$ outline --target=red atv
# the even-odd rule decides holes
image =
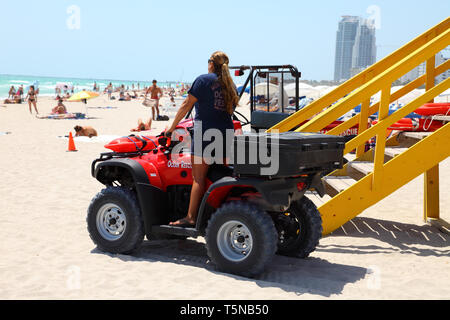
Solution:
[[[222,271],[250,277],[261,273],[274,254],[305,258],[316,248],[322,233],[322,219],[315,205],[304,195],[307,190],[314,189],[323,197],[324,189],[321,178],[322,174],[342,167],[346,138],[319,134],[289,132],[278,135],[262,133],[243,134],[242,127],[250,124],[252,129],[264,131],[285,118],[289,114],[256,111],[251,98],[251,121],[237,111],[234,115],[235,141],[233,151],[243,150],[244,156],[240,161],[234,161],[232,166],[212,165],[208,173],[207,190],[200,205],[195,226],[187,228],[170,226],[169,222],[175,221],[186,216],[188,209],[192,184],[191,157],[187,139],[193,136],[193,121],[189,114],[177,127],[171,139],[161,136],[144,136],[134,135],[115,140],[105,146],[114,152],[104,153],[92,163],[92,176],[107,187],[96,195],[89,206],[87,220],[89,234],[99,249],[112,253],[130,254],[141,245],[145,235],[149,241],[156,238],[181,238],[205,236],[208,255],[213,263]],[[263,170],[267,164],[260,161],[251,161],[250,150],[259,150],[264,145],[266,154],[277,154],[278,170],[269,174]],[[292,66],[252,67],[244,88],[250,83],[252,98],[255,85],[253,73],[262,71],[288,70],[295,78],[298,87],[299,72]],[[260,144],[261,139],[271,140],[268,144]],[[298,110],[298,89],[296,99],[296,110]],[[237,69],[240,75],[246,67]]]
[[[169,222],[185,217],[188,209],[192,182],[190,149],[183,149],[175,156],[172,151],[183,143],[175,131],[171,140],[162,135],[153,139],[136,136],[131,137],[133,148],[125,147],[119,152],[120,142],[113,143],[116,152],[104,153],[92,163],[92,175],[107,187],[94,197],[88,209],[87,223],[90,236],[100,250],[112,253],[128,254],[137,249],[142,243],[145,236],[150,240],[161,237],[176,237],[181,238],[205,236],[208,255],[220,271],[251,277],[262,272],[275,253],[283,255],[305,258],[316,248],[322,233],[321,217],[315,205],[304,195],[307,190],[314,189],[323,196],[324,191],[320,175],[322,171],[342,167],[345,138],[318,134],[296,133],[292,132],[280,134],[276,140],[271,134],[250,134],[236,135],[234,146],[242,146],[246,153],[252,137],[270,136],[269,153],[277,147],[279,151],[279,171],[270,175],[259,174],[262,163],[253,164],[246,160],[242,163],[235,162],[233,166],[211,165],[208,175],[207,190],[199,208],[195,227],[187,228],[169,226]],[[181,125],[178,129],[193,131]]]

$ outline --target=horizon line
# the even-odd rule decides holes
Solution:
[[[0,73],[0,75],[7,76],[18,76],[22,77],[51,78],[63,78],[67,79],[88,80],[95,80],[110,81],[119,82],[117,81],[132,82],[148,82],[150,83],[154,80],[135,80],[115,79],[110,79],[96,78],[88,77],[84,78],[76,77],[52,76],[34,75],[14,74],[8,74]],[[186,81],[176,81],[170,80],[168,81],[159,81],[157,82],[170,83],[190,83]]]

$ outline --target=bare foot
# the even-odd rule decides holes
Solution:
[[[179,227],[193,227],[195,225],[195,221],[190,220],[186,218],[184,218],[174,222],[170,222],[169,225]]]

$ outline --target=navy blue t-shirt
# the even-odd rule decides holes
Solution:
[[[213,73],[209,73],[197,77],[188,93],[198,99],[198,101],[195,105],[196,116],[195,117],[195,121],[202,121],[202,131],[213,128],[221,130],[223,132],[227,129],[232,129],[234,128],[231,116],[226,110],[225,101],[222,94],[222,89],[220,83],[219,83],[217,74]]]

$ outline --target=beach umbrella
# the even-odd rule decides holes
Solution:
[[[254,92],[255,96],[261,95],[266,96],[267,94],[267,82],[261,82],[263,83],[259,83],[254,86]],[[269,99],[272,99],[274,95],[279,91],[278,86],[271,83],[269,83]]]
[[[78,101],[88,100],[99,96],[99,93],[95,92],[87,91],[81,91],[71,96],[67,101],[73,102]]]
[[[88,114],[87,109],[87,100],[98,97],[100,93],[96,92],[86,91],[81,91],[71,96],[67,101],[71,102],[75,102],[80,101],[84,102],[86,106],[86,118]]]
[[[321,97],[321,95],[320,90],[318,90],[311,86],[307,84],[301,83],[299,83],[299,97],[304,96],[308,98],[317,99]],[[296,86],[295,83],[290,83],[284,86],[286,87],[284,88],[287,93],[289,97],[295,97],[295,90]]]

